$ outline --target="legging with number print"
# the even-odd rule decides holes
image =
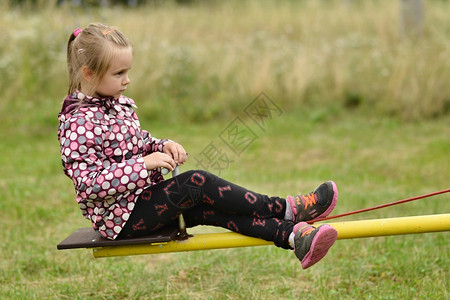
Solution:
[[[183,213],[187,228],[199,225],[208,225],[219,226],[248,236],[255,237],[274,242],[275,246],[290,249],[288,240],[294,226],[294,222],[284,220],[286,205],[285,199],[277,197],[271,197],[253,192],[223,179],[206,171],[200,170],[191,170],[159,183],[144,190],[138,199],[129,219],[117,238],[130,238],[148,235],[164,226],[176,224],[178,216]]]

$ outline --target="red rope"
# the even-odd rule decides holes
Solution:
[[[333,219],[337,218],[351,215],[364,212],[370,211],[387,207],[404,203],[412,201],[429,197],[433,196],[450,192],[450,189],[447,189],[439,191],[419,196],[409,198],[389,203],[376,206],[368,208],[357,210],[345,213],[332,216],[319,219],[315,220],[308,221],[307,223],[312,224],[316,222]]]

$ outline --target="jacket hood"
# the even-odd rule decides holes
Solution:
[[[67,95],[63,102],[61,110],[58,116],[59,123],[60,127],[66,120],[70,119],[77,109],[81,107],[98,106],[105,106],[106,108],[110,108],[117,104],[128,105],[137,108],[133,100],[129,98],[122,95],[118,98],[111,97],[99,98],[84,95],[84,94],[77,90],[71,94]],[[59,129],[58,136],[59,136],[60,131]]]
[[[75,93],[69,95],[64,99],[61,111],[60,110],[59,116],[64,115],[70,114],[72,112],[77,108],[80,106],[80,100],[77,98]]]

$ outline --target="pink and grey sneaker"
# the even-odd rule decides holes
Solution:
[[[290,207],[293,214],[293,219],[295,223],[317,219],[325,217],[329,215],[336,205],[338,196],[337,185],[332,181],[327,181],[319,186],[311,193],[304,195],[288,196],[286,199]]]
[[[300,222],[294,226],[293,230],[294,236],[294,252],[296,256],[300,261],[303,269],[307,269],[322,259],[327,253],[330,247],[333,245],[337,238],[338,234],[336,229],[329,225],[324,224],[316,228],[304,222]]]

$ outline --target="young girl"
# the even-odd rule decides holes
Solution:
[[[59,116],[60,127],[58,131],[64,172],[73,182],[76,192],[76,199],[84,216],[92,222],[93,228],[106,238],[117,239],[144,236],[174,222],[182,212],[188,228],[198,225],[211,225],[223,227],[242,234],[271,241],[278,247],[293,249],[303,268],[308,268],[324,257],[337,238],[337,231],[329,225],[322,225],[316,228],[305,222],[327,216],[335,207],[337,200],[337,187],[332,181],[321,184],[314,192],[305,195],[289,196],[285,198],[271,197],[251,191],[202,170],[190,170],[166,181],[162,176],[161,168],[172,170],[186,161],[187,153],[181,145],[170,140],[155,138],[140,127],[133,100],[123,95],[130,81],[128,76],[132,65],[132,48],[128,40],[119,30],[100,24],[92,24],[84,29],[76,29],[69,38],[67,49],[67,58],[70,86]]]

